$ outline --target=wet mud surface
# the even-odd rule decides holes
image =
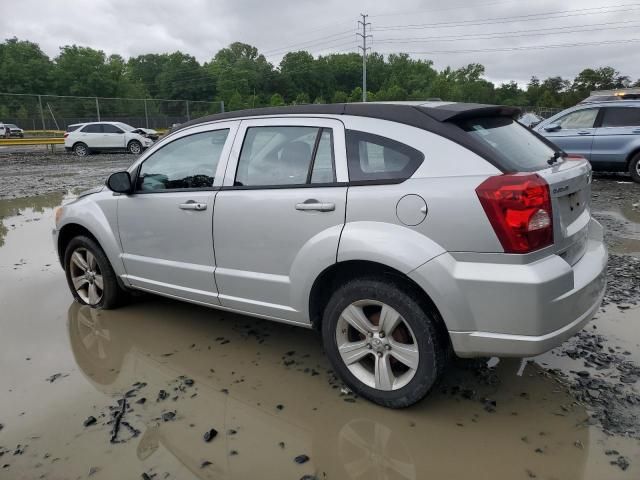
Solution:
[[[609,177],[595,177],[593,212],[608,225],[607,241],[612,253],[608,274],[608,290],[602,309],[580,334],[553,351],[533,359],[492,359],[486,364],[463,362],[450,367],[443,381],[427,399],[406,410],[394,411],[373,405],[349,393],[331,371],[315,332],[150,296],[137,297],[130,305],[113,311],[95,311],[73,302],[51,243],[52,208],[71,197],[68,191],[102,182],[108,168],[120,169],[133,158],[124,154],[121,166],[111,156],[97,167],[105,172],[84,184],[85,174],[75,174],[62,189],[34,189],[39,195],[12,198],[0,189],[0,270],[0,478],[99,479],[124,478],[163,479],[303,479],[470,479],[640,479],[640,253],[635,248],[640,212],[640,186]]]

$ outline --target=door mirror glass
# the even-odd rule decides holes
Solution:
[[[129,172],[125,171],[117,172],[110,175],[108,179],[106,184],[108,188],[114,192],[119,193],[127,193],[131,192],[132,186],[131,178]]]
[[[543,128],[545,129],[544,130],[548,132],[552,132],[557,131],[561,129],[561,127],[559,124],[555,123],[552,123]]]

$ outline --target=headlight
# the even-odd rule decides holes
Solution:
[[[60,220],[63,213],[63,207],[61,206],[54,210],[54,217],[56,228],[58,225]]]

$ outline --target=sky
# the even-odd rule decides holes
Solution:
[[[16,37],[36,42],[52,58],[56,56],[60,46],[74,44],[87,46],[128,57],[146,53],[161,53],[179,50],[194,56],[201,62],[209,61],[219,49],[237,40],[256,46],[276,66],[286,51],[307,50],[315,55],[356,50],[362,39],[356,35],[360,13],[369,14],[372,50],[382,53],[408,52],[414,57],[432,60],[438,70],[447,66],[455,68],[474,62],[485,65],[487,78],[498,83],[510,80],[525,84],[533,74],[541,78],[558,75],[571,79],[585,67],[611,66],[634,80],[640,77],[640,0],[535,0],[427,0],[388,0],[382,1],[310,0],[155,0],[151,1],[127,0],[20,0],[1,10],[0,32],[4,38]]]

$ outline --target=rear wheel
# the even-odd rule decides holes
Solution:
[[[82,143],[78,143],[73,146],[73,150],[76,156],[83,157],[88,155],[89,154],[89,150],[86,144]]]
[[[132,140],[128,145],[128,149],[129,153],[139,155],[142,151],[142,147],[141,143],[136,140]]]
[[[640,153],[637,153],[631,160],[629,164],[629,172],[634,182],[640,183]]]
[[[359,395],[381,405],[394,408],[407,407],[420,400],[429,392],[441,375],[446,364],[447,348],[438,329],[435,315],[411,290],[400,283],[393,283],[386,279],[374,277],[353,280],[340,287],[332,296],[325,310],[322,329],[324,346],[335,370],[352,390]]]
[[[100,309],[109,309],[114,308],[120,304],[124,298],[125,293],[118,284],[115,274],[106,256],[98,244],[91,238],[84,236],[79,236],[72,239],[65,250],[64,263],[68,285],[74,297],[79,303]]]

